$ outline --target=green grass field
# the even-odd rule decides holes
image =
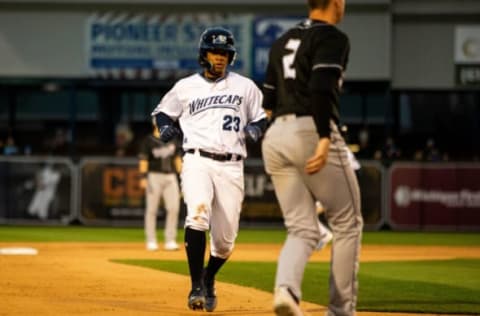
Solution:
[[[365,262],[361,264],[359,276],[360,286],[358,310],[369,311],[468,314],[472,315],[480,314],[480,260],[458,258],[454,260],[383,262]],[[24,227],[0,226],[0,242],[54,242],[143,242],[143,230],[139,228],[100,228],[74,227]],[[362,244],[397,245],[421,245],[480,246],[480,234],[472,233],[441,233],[365,232]],[[276,262],[235,262],[231,261],[219,273],[218,280],[256,288],[267,291],[272,291]],[[310,262],[306,268],[303,288],[304,300],[324,305],[327,304],[329,263]],[[241,229],[237,243],[282,243],[286,233],[282,229],[277,230]],[[185,261],[135,260],[125,260],[112,258],[114,262],[139,266],[187,275],[189,270]],[[184,237],[181,229],[179,239]],[[159,231],[158,236],[164,235]]]
[[[140,228],[89,227],[79,226],[55,226],[51,227],[39,226],[14,226],[0,225],[0,241],[21,241],[44,242],[52,241],[59,242],[140,242],[144,240],[144,231]],[[480,246],[480,233],[467,233],[401,232],[381,231],[379,232],[364,232],[362,239],[362,244],[395,245],[431,245],[454,246]],[[241,229],[237,241],[239,243],[282,243],[285,237],[285,231],[282,229],[259,229],[249,228],[247,229]],[[183,240],[183,230],[179,230],[178,240]],[[157,237],[162,238],[163,232],[159,229]]]
[[[462,314],[480,314],[480,260],[459,260],[400,262],[369,262],[361,264],[359,279],[360,286],[358,307],[358,311],[439,313]],[[217,280],[237,284],[271,292],[274,282],[276,263],[254,262],[230,262],[219,272]],[[304,279],[303,289],[304,300],[323,305],[328,304],[328,283],[329,263],[314,263],[307,264]],[[187,262],[150,260],[113,260],[117,262],[188,275]]]

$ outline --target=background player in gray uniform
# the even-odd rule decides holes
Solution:
[[[321,201],[326,210],[325,215],[333,234],[332,257],[330,276],[330,296],[327,315],[350,316],[355,314],[357,299],[357,277],[361,236],[363,224],[360,209],[360,195],[358,183],[353,169],[348,161],[346,144],[338,130],[339,116],[338,106],[343,74],[346,68],[349,52],[349,41],[347,36],[334,26],[343,18],[345,0],[309,0],[309,18],[286,32],[271,47],[264,88],[264,108],[272,112],[274,121],[265,134],[262,149],[266,170],[271,176],[284,218],[288,234],[279,257],[275,282],[274,309],[277,315],[303,315],[298,303],[301,298],[301,287],[305,266],[320,237],[315,201]]]
[[[217,300],[214,285],[214,276],[232,253],[238,231],[241,207],[244,196],[244,185],[243,160],[247,155],[245,143],[247,137],[257,142],[262,134],[266,124],[266,115],[262,108],[263,95],[253,81],[236,73],[227,71],[227,66],[234,62],[236,52],[232,32],[222,28],[209,28],[201,36],[199,46],[199,62],[203,69],[201,73],[194,74],[178,81],[175,85],[163,98],[153,113],[161,132],[161,138],[166,141],[178,132],[172,122],[178,120],[183,133],[183,148],[185,152],[181,176],[183,197],[187,206],[187,214],[185,222],[185,242],[192,287],[188,297],[188,305],[189,309],[212,311],[216,308]],[[204,259],[206,248],[206,233],[210,230],[210,256],[207,265],[204,269]]]
[[[179,247],[176,241],[179,211],[180,205],[180,195],[177,174],[181,168],[180,148],[175,140],[167,142],[162,142],[159,138],[160,134],[155,124],[153,124],[153,133],[147,136],[142,142],[138,156],[139,158],[139,171],[142,176],[140,182],[140,186],[146,190],[146,209],[144,217],[144,225],[147,250],[156,251],[158,247],[156,230],[157,220],[157,216],[160,200],[163,199],[163,205],[166,211],[164,237],[164,250],[178,250]]]

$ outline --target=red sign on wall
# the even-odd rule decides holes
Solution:
[[[391,224],[394,228],[419,229],[470,230],[480,229],[480,164],[449,164],[427,163],[395,163],[390,170],[390,183],[388,200],[390,213],[389,219]]]

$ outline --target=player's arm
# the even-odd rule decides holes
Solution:
[[[250,119],[246,126],[245,125],[244,130],[246,137],[255,142],[257,142],[262,137],[264,133],[267,128],[267,116],[265,112],[262,107],[264,97],[260,89],[252,82],[251,85],[252,87],[250,91],[249,104],[249,113],[248,115]]]
[[[273,113],[272,110],[269,110],[265,109],[265,112],[267,116],[267,120],[270,121],[272,120]],[[268,124],[267,125],[268,127]]]
[[[317,70],[312,73],[312,78],[310,84],[311,102],[311,106],[316,127],[320,138],[313,156],[307,160],[305,171],[310,174],[318,172],[327,162],[330,143],[330,134],[331,130],[330,125],[330,119],[338,98],[335,97],[334,82],[338,80],[338,73],[336,69],[326,68]]]
[[[266,118],[263,118],[258,121],[249,123],[245,126],[244,131],[247,137],[253,141],[256,142],[262,137],[267,127],[268,122]]]
[[[331,43],[326,50],[318,49],[319,53],[315,56],[312,68],[312,73],[309,84],[310,100],[313,117],[319,137],[319,141],[313,156],[307,160],[305,170],[309,175],[318,172],[327,162],[330,143],[330,135],[331,131],[330,122],[330,118],[338,122],[339,86],[342,76],[344,60],[348,54],[348,39],[340,34],[334,33],[323,40]]]
[[[140,176],[139,184],[142,189],[144,189],[147,187],[147,183],[148,165],[148,160],[146,159],[140,159],[139,162],[138,169]]]
[[[177,154],[174,158],[174,163],[175,169],[177,173],[181,173],[182,165],[182,158],[178,155]]]
[[[272,117],[274,107],[276,103],[276,90],[275,86],[265,83],[263,85],[263,92],[264,96],[263,107],[269,119]]]
[[[175,152],[173,160],[173,164],[176,172],[179,174],[181,173],[182,168],[183,164],[182,157],[181,145],[180,142],[176,141],[175,144]]]
[[[277,100],[276,99],[276,86],[275,84],[276,80],[276,76],[275,69],[272,63],[273,57],[269,56],[269,62],[267,68],[265,77],[265,81],[262,86],[263,98],[263,102],[262,106],[266,113],[269,120],[272,119],[274,109],[276,105]],[[270,55],[273,53],[270,51]]]
[[[148,161],[148,157],[149,153],[147,137],[141,143],[139,148],[138,157],[138,170],[140,177],[139,182],[139,186],[143,189],[147,188],[147,184],[148,166],[149,168]]]
[[[182,111],[181,101],[179,98],[177,91],[182,91],[181,83],[177,82],[172,89],[167,92],[151,114],[159,130],[160,134],[160,138],[163,142],[167,142],[171,140],[176,136],[180,134],[180,130],[174,125],[174,121],[181,115]]]
[[[257,127],[263,132],[266,130],[268,122],[267,118],[263,118],[259,120],[254,122],[249,123],[248,125],[256,126]]]
[[[174,122],[168,115],[163,112],[158,112],[155,116],[155,121],[160,133],[160,138],[163,142],[167,142],[171,141],[174,137],[180,134],[180,132],[177,127],[174,126]]]

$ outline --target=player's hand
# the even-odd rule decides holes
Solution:
[[[315,152],[313,156],[307,160],[305,168],[305,172],[308,174],[313,174],[319,172],[323,168],[327,161],[330,143],[330,139],[325,137],[320,139],[317,145]]]
[[[246,125],[244,128],[244,130],[246,137],[250,139],[254,142],[256,142],[261,138],[262,134],[261,128],[255,125]]]
[[[139,180],[139,184],[140,188],[145,190],[147,187],[147,179],[145,178],[143,178]]]
[[[159,128],[160,135],[160,139],[164,142],[168,142],[170,141],[176,136],[180,134],[180,132],[175,126],[171,125],[164,125]]]

